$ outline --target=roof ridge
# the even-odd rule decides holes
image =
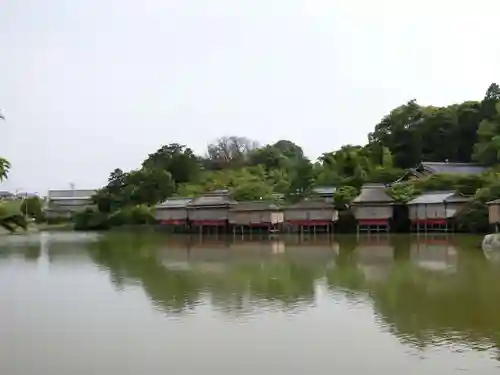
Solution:
[[[456,190],[451,190],[445,189],[447,190],[431,190],[422,192],[420,195],[424,195],[441,194],[447,194],[445,193],[455,194],[456,192]]]
[[[479,163],[469,162],[436,162],[422,161],[421,164],[443,165],[458,165],[477,166],[483,166],[483,165]]]

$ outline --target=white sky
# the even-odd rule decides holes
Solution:
[[[36,191],[43,194],[49,188],[67,188],[72,181],[77,188],[100,187],[113,168],[131,169],[137,167],[146,155],[166,143],[183,142],[203,154],[208,142],[225,135],[241,135],[266,143],[286,138],[296,142],[313,158],[347,143],[365,143],[367,134],[381,118],[393,108],[413,98],[424,104],[447,104],[468,99],[480,99],[491,82],[500,82],[500,52],[497,29],[500,2],[489,0],[463,1],[349,0],[0,0],[0,108],[4,109],[7,121],[1,124],[0,154],[11,161],[13,169],[9,180],[0,185],[0,189]]]

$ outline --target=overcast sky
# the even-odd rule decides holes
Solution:
[[[500,51],[497,28],[500,7],[495,0],[456,1],[446,0],[420,1],[390,0],[0,0],[0,105],[7,119],[1,126],[0,154],[10,160],[13,168],[9,180],[0,185],[0,189],[36,191],[43,194],[49,188],[68,188],[71,182],[81,189],[102,186],[112,168],[133,169],[149,154],[165,143],[180,142],[203,154],[209,141],[223,135],[241,135],[266,143],[288,138],[301,145],[309,156],[314,158],[343,144],[365,143],[367,134],[381,118],[393,108],[415,97],[419,103],[440,105],[471,99],[480,99],[491,82],[500,81]]]

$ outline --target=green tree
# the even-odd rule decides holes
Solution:
[[[39,221],[43,219],[42,205],[42,201],[39,197],[35,196],[31,197],[24,198],[22,202],[20,209],[21,213],[25,214],[29,217],[33,218]]]
[[[8,178],[8,174],[11,166],[8,160],[0,157],[0,182]]]
[[[201,170],[201,164],[198,158],[190,148],[173,142],[172,144],[164,145],[154,153],[148,155],[148,157],[143,162],[142,167],[150,170],[155,169],[159,169],[170,173],[173,180],[176,184],[180,184],[198,180]]]
[[[407,168],[412,167],[422,160],[422,143],[420,129],[423,119],[423,111],[421,105],[420,107],[414,99],[405,104],[396,108],[388,115],[383,118],[381,122],[376,125],[374,132],[369,134],[370,143],[375,142],[389,149],[394,159],[394,165],[401,168]]]
[[[338,210],[344,210],[348,208],[353,200],[356,198],[359,193],[358,189],[352,186],[342,186],[336,190],[333,197],[335,206]]]
[[[497,83],[492,83],[488,88],[482,101],[481,104],[482,113],[485,119],[488,119],[496,116],[498,112],[497,105],[500,101],[500,87]]]
[[[492,165],[497,164],[500,160],[500,103],[496,103],[496,113],[489,118],[482,120],[477,131],[477,142],[474,146],[474,150],[473,159],[487,165]]]
[[[0,202],[0,226],[10,232],[14,232],[17,228],[21,228],[26,230],[27,224],[25,217],[21,214],[17,208],[14,211],[8,204]],[[11,167],[11,165],[7,159],[0,157],[0,182],[8,178],[8,174]],[[1,112],[0,115],[0,119],[5,120],[5,118]]]
[[[308,195],[309,194],[314,183],[314,169],[312,163],[308,159],[304,158],[296,162],[295,168],[290,172],[290,182],[289,189],[287,193],[287,196],[294,200],[297,200]]]

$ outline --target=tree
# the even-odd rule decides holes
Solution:
[[[487,119],[482,120],[477,131],[477,142],[474,146],[474,150],[473,159],[486,165],[492,165],[497,164],[500,160],[500,103],[496,103],[496,114]]]
[[[9,171],[11,166],[8,160],[4,158],[0,157],[0,182],[4,180],[5,179],[7,179]],[[2,112],[0,110],[0,119],[5,120],[5,118]]]
[[[10,209],[7,205],[0,202],[0,226],[10,232],[14,232],[18,228],[27,229],[27,223],[25,217],[20,213],[18,209],[14,210]],[[8,174],[11,167],[11,165],[7,159],[0,157],[0,182],[8,178]],[[0,119],[5,120],[4,114],[0,112]]]
[[[213,143],[208,145],[207,154],[207,158],[212,162],[214,167],[218,169],[229,167],[243,167],[248,160],[249,154],[259,146],[257,142],[244,137],[236,136],[231,136],[229,137],[222,137],[218,139]]]
[[[172,196],[175,190],[175,183],[171,175],[168,171],[157,168],[142,168],[124,174],[120,169],[115,169],[110,175],[107,186],[100,189],[92,198],[100,212],[110,213],[124,207],[143,204],[150,205],[156,204]]]
[[[287,196],[294,200],[298,200],[308,195],[314,182],[314,169],[312,163],[308,159],[304,158],[296,163],[294,170],[290,172],[290,182],[289,189],[287,193]]]
[[[32,196],[34,197],[28,197],[24,199],[22,201],[20,209],[21,213],[26,214],[28,217],[35,218],[37,221],[42,220],[43,216],[42,209],[42,202],[40,198],[36,196]]]
[[[164,145],[153,154],[149,154],[142,164],[143,168],[154,169],[160,169],[170,173],[175,183],[180,184],[198,180],[201,170],[201,164],[198,158],[194,153],[191,148],[175,143]]]
[[[8,178],[8,174],[11,166],[8,160],[4,158],[0,157],[0,182]]]
[[[150,205],[157,204],[171,196],[175,190],[175,184],[170,173],[164,170],[156,169],[140,169],[140,170],[129,172],[127,179],[127,189],[129,202],[134,205],[139,205],[143,204]]]
[[[376,142],[389,149],[393,156],[395,166],[402,168],[407,168],[412,167],[422,160],[421,141],[420,126],[423,120],[422,106],[421,108],[414,99],[407,103],[393,110],[390,114],[383,118],[381,122],[375,126],[374,132],[369,134],[369,138],[370,142]]]
[[[295,160],[299,160],[304,158],[304,153],[302,148],[293,142],[288,140],[280,140],[271,146],[279,150],[285,157],[285,158]]]
[[[482,101],[481,104],[482,113],[485,119],[488,119],[497,115],[498,111],[497,112],[496,106],[500,101],[500,87],[497,83],[492,83],[488,88]]]
[[[249,165],[263,165],[266,169],[268,171],[285,168],[286,166],[286,157],[280,149],[271,145],[267,145],[263,147],[255,149],[250,153],[248,157],[249,161]]]

